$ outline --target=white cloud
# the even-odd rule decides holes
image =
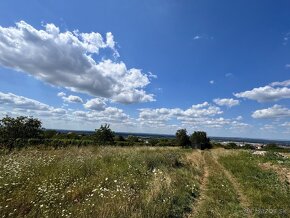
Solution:
[[[63,99],[65,102],[74,103],[83,103],[82,97],[81,99],[79,96],[70,95],[67,97],[63,97]]]
[[[79,96],[72,95],[69,95],[68,98],[64,92],[60,92],[56,95],[62,98],[64,102],[71,103],[83,103],[82,97],[81,99]]]
[[[227,98],[222,99],[219,98],[215,99],[214,98],[213,102],[220,106],[224,106],[231,107],[238,105],[239,105],[240,101],[239,103],[239,100],[235,100],[231,98],[227,99]]]
[[[53,122],[57,122],[61,120],[67,123],[76,121],[82,125],[87,122],[92,123],[96,122],[99,123],[112,123],[126,125],[131,125],[135,124],[133,119],[122,110],[114,107],[107,107],[102,109],[98,111],[92,106],[89,111],[85,110],[80,110],[76,111],[71,109],[56,108],[32,99],[10,93],[4,93],[0,92],[0,104],[2,108],[0,106],[0,114],[4,115],[7,114],[15,116],[25,115],[26,116],[33,116],[50,123],[53,119]],[[54,126],[53,128],[59,128]]]
[[[148,72],[148,77],[155,79],[159,78],[156,76],[158,75],[153,74],[152,72]]]
[[[111,123],[121,131],[123,127],[130,128],[134,131],[147,130],[153,132],[158,130],[158,132],[163,131],[169,133],[166,131],[174,132],[178,127],[187,128],[193,130],[191,128],[208,130],[214,128],[241,129],[250,126],[247,124],[239,122],[235,119],[228,119],[218,116],[223,113],[220,108],[205,102],[201,104],[192,105],[191,107],[186,109],[174,108],[161,108],[149,109],[151,108],[140,109],[139,116],[137,119],[132,118],[121,109],[114,107],[106,107],[106,99],[91,99],[84,104],[85,110],[75,110],[68,108],[66,109],[53,107],[35,100],[9,93],[4,93],[0,92],[0,115],[4,115],[7,114],[15,116],[24,115],[29,116],[31,115],[40,119],[44,122],[45,126],[49,126],[54,129],[56,125],[59,128],[74,128],[82,126],[83,128],[87,126],[94,128],[102,123]]]
[[[60,92],[56,95],[59,97],[63,97],[67,95],[63,92]]]
[[[93,98],[95,99],[88,100],[84,105],[85,108],[87,109],[99,111],[103,111],[105,109],[106,105],[105,100],[100,98]]]
[[[154,95],[146,93],[144,89],[150,82],[148,76],[138,69],[127,69],[125,63],[121,62],[114,62],[111,60],[104,60],[97,62],[94,60],[92,55],[98,55],[100,49],[108,48],[112,50],[115,56],[119,56],[115,48],[115,43],[112,33],[106,33],[106,41],[100,34],[95,32],[89,33],[80,33],[77,31],[69,32],[71,31],[62,32],[53,24],[46,24],[43,30],[39,30],[28,24],[23,21],[16,23],[16,27],[11,27],[7,28],[0,26],[0,65],[26,73],[36,78],[52,85],[64,87],[73,91],[85,93],[98,97],[105,97],[123,103],[129,103],[150,101],[154,101]]]
[[[290,80],[286,80],[286,81],[279,82],[275,82],[271,83],[271,86],[286,86],[284,87],[290,86]]]
[[[211,117],[223,113],[220,109],[220,108],[209,104],[208,102],[203,102],[205,103],[193,105],[189,108],[184,110],[179,108],[171,108],[173,109],[165,108],[159,108],[153,109],[147,108],[139,109],[140,112],[139,115],[138,121],[142,123],[156,123],[163,124],[170,120],[174,119],[185,120],[191,118]]]
[[[264,124],[266,125],[262,125],[264,126],[260,128],[261,130],[266,131],[274,131],[276,129],[273,125],[269,124]]]
[[[290,132],[290,122],[285,122],[280,125],[285,128],[286,126],[286,130],[287,128]]]
[[[237,93],[235,93],[234,96],[240,98],[245,98],[258,101],[258,102],[262,102],[277,101],[281,99],[285,99],[290,98],[290,88],[284,87],[280,88],[282,87],[275,88],[268,85],[266,86],[257,88],[251,89],[253,90]]]
[[[290,109],[289,109],[277,104],[269,108],[258,110],[257,109],[254,113],[253,111],[252,117],[257,119],[268,118],[277,118],[290,117]]]
[[[21,96],[16,95],[12,93],[6,93],[0,92],[0,104],[6,106],[11,107],[9,108],[25,111],[34,111],[38,113],[48,112],[52,115],[54,115],[65,114],[66,112],[64,109],[60,108],[56,108],[32,99]]]
[[[193,40],[198,40],[202,39],[207,40],[213,40],[214,38],[214,37],[206,35],[207,34],[203,34],[201,35],[197,35],[193,37]]]
[[[192,39],[197,40],[202,38],[202,37],[198,35],[197,35]]]
[[[232,77],[234,75],[231,73],[227,73],[226,72],[225,77]]]
[[[210,80],[209,82],[210,84],[214,84],[215,83],[214,80]]]
[[[290,33],[286,33],[283,38],[283,45],[287,45],[290,38]]]
[[[123,110],[113,107],[109,107],[105,108],[101,111],[97,111],[93,110],[89,111],[75,111],[74,110],[73,115],[78,118],[82,121],[93,122],[113,123],[122,124],[132,124],[133,122],[129,115],[125,114]]]

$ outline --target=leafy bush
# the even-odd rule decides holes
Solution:
[[[6,116],[0,120],[0,137],[2,140],[2,144],[4,144],[10,150],[14,147],[23,147],[26,143],[29,138],[40,138],[41,136],[42,130],[41,128],[42,124],[40,120],[29,117],[22,116],[14,118],[12,117]]]
[[[110,145],[114,144],[114,134],[112,130],[111,130],[109,125],[107,124],[103,125],[105,126],[101,125],[102,126],[98,129],[96,129],[96,131],[94,135],[94,139],[96,143],[96,144],[101,145]]]

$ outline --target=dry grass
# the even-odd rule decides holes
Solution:
[[[182,217],[191,210],[192,203],[198,195],[199,177],[202,174],[198,159],[192,158],[192,151],[178,148],[162,148],[134,147],[130,148],[110,147],[94,147],[74,148],[58,149],[60,150],[41,150],[31,149],[19,151],[6,155],[0,155],[0,217],[7,217],[116,217]]]

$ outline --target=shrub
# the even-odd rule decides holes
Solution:
[[[94,139],[97,144],[100,145],[110,145],[114,144],[114,134],[112,130],[111,130],[109,125],[105,124],[104,127],[102,124],[101,126],[98,130],[97,128],[96,131],[94,135]]]

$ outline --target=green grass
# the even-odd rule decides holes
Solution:
[[[227,178],[222,170],[213,159],[211,152],[205,152],[204,157],[208,167],[208,172],[209,174],[205,192],[205,198],[198,209],[196,217],[243,217],[245,216],[243,209],[240,204],[237,194],[231,182]]]
[[[259,164],[268,160],[276,162],[280,159],[278,157],[274,157],[271,153],[266,155],[265,157],[261,157],[254,155],[249,152],[238,151],[229,155],[225,155],[221,156],[219,160],[225,167],[228,170],[236,177],[238,181],[241,185],[244,193],[250,201],[251,208],[247,208],[257,217],[285,217],[289,216],[290,212],[290,190],[288,183],[280,181],[278,175],[274,171],[262,169]]]
[[[16,151],[11,154],[0,154],[0,217],[7,217],[63,217],[181,217],[191,211],[191,207],[198,193],[200,170],[192,167],[192,163],[186,158],[193,151],[176,148],[149,148],[86,147],[82,148],[68,148],[56,150],[43,150],[31,149]]]

